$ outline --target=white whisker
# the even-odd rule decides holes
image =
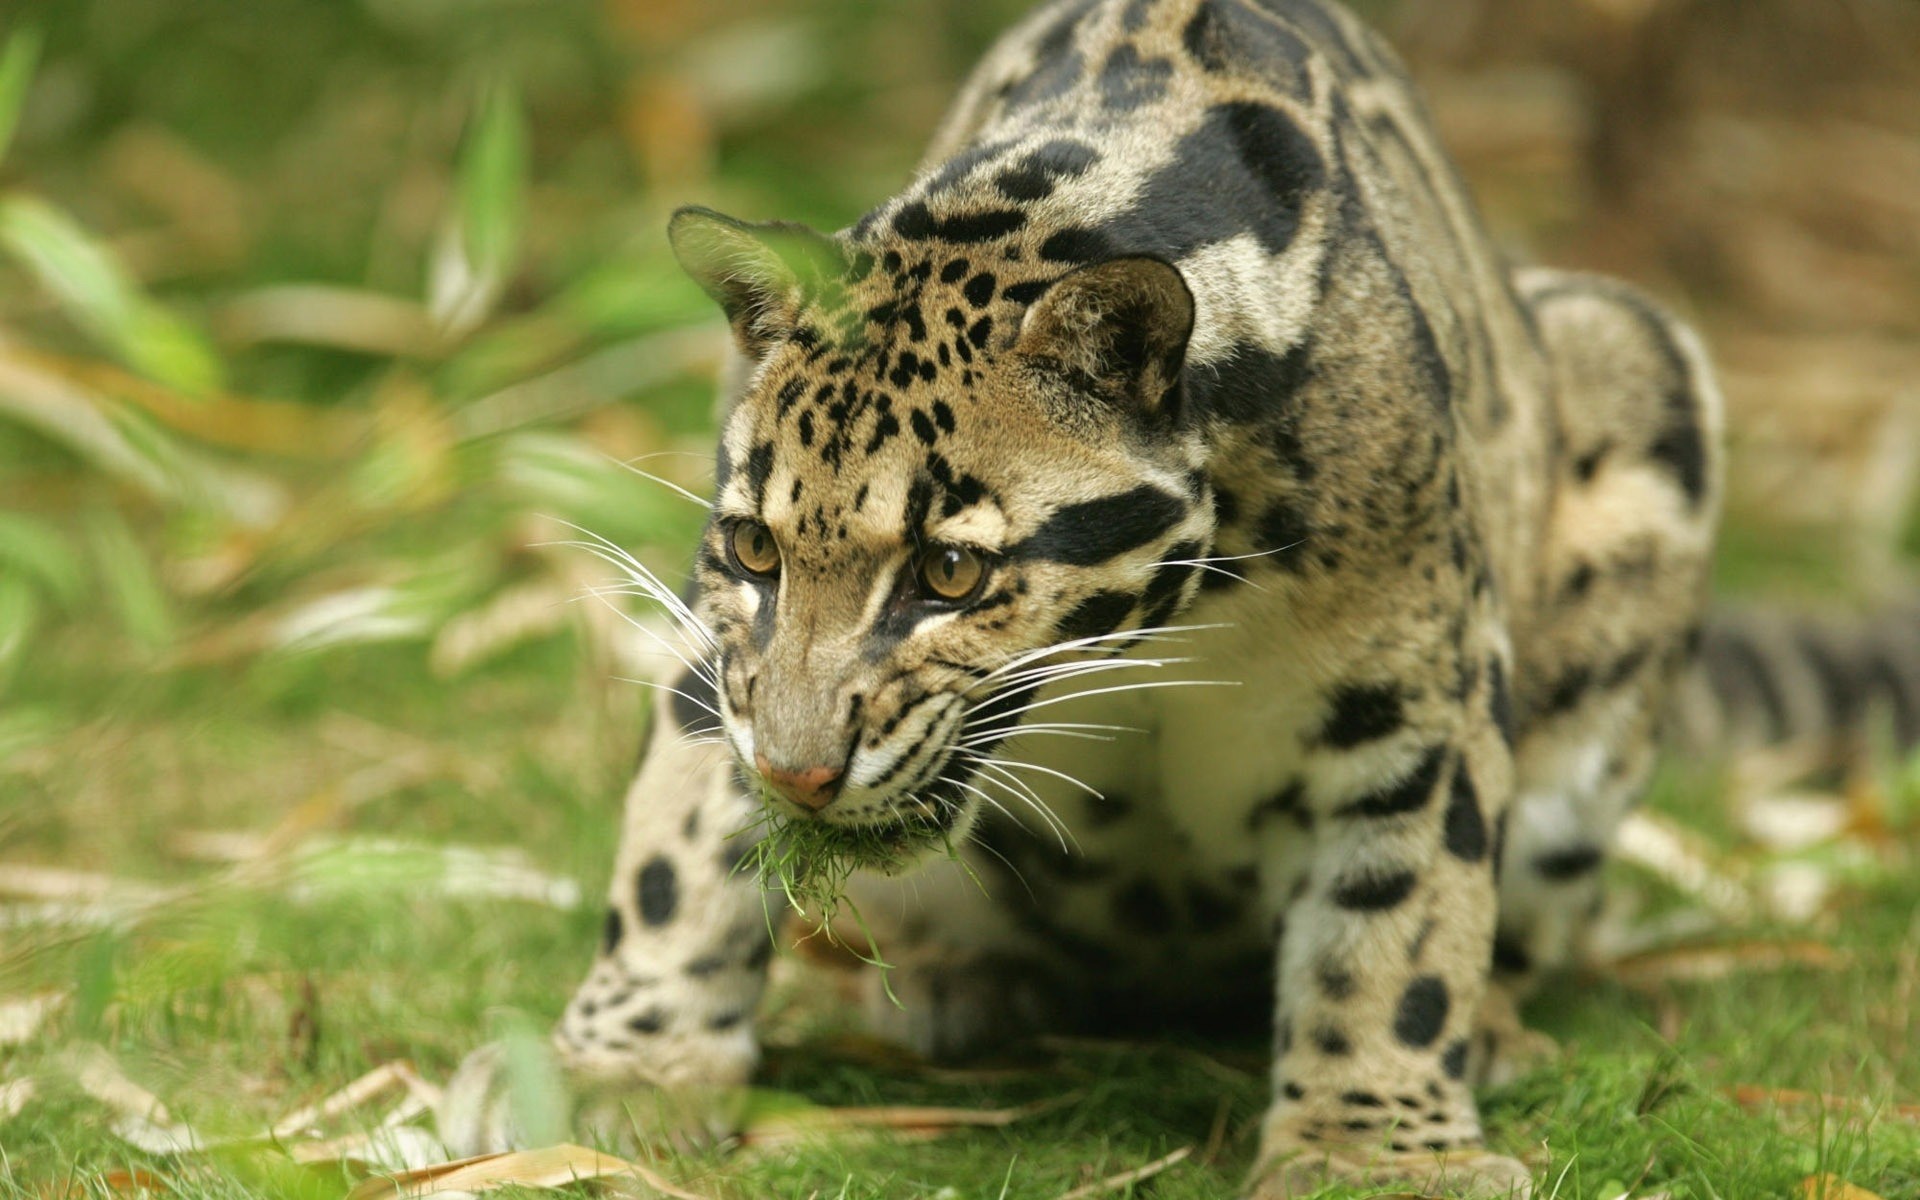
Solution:
[[[988,714],[995,718],[1006,718],[1073,700],[1105,694],[1113,694],[1130,691],[1189,686],[1239,686],[1239,681],[1227,680],[1147,680],[1129,684],[1082,690],[1033,702],[1010,711]],[[976,707],[985,707],[991,704],[990,700]]]
[[[679,485],[641,469],[634,464],[658,455],[646,455],[639,458],[624,461],[613,459],[609,455],[609,460],[633,474],[664,487],[691,501],[703,509],[711,509],[711,502]]]

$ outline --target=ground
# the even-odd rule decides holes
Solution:
[[[435,1080],[484,1037],[550,1021],[592,954],[622,759],[611,747],[638,738],[582,724],[599,703],[579,695],[566,641],[524,649],[478,682],[453,689],[420,671],[417,653],[393,648],[160,683],[126,679],[71,635],[57,654],[63,670],[34,689],[48,705],[82,692],[100,702],[101,721],[13,754],[4,862],[66,865],[129,881],[195,885],[117,934],[60,924],[11,929],[0,996],[71,990],[42,1036],[0,1050],[0,1078],[42,1077],[38,1096],[0,1124],[0,1194],[55,1195],[134,1163],[166,1175],[183,1168],[132,1151],[111,1132],[108,1109],[59,1081],[54,1035],[95,1037],[135,1079],[204,1133],[249,1131],[385,1062],[404,1057]],[[1801,1179],[1826,1172],[1888,1198],[1920,1194],[1920,1123],[1891,1109],[1920,1095],[1920,877],[1858,862],[1841,874],[1836,914],[1808,928],[1718,926],[1692,945],[1776,944],[1803,964],[1696,983],[1678,981],[1705,957],[1662,953],[1631,971],[1565,979],[1528,1007],[1533,1020],[1568,1047],[1564,1061],[1485,1097],[1494,1142],[1543,1166],[1546,1195],[1604,1200],[1622,1193],[1701,1198],[1788,1195]],[[666,1152],[657,1166],[692,1192],[714,1196],[1051,1196],[1191,1146],[1194,1154],[1150,1185],[1160,1198],[1227,1196],[1248,1165],[1263,1094],[1261,1045],[1180,1038],[1147,1046],[1050,1043],[971,1075],[932,1071],[840,1032],[831,1004],[776,998],[772,1050],[758,1086],[831,1106],[929,1104],[998,1109],[1066,1095],[1071,1101],[1010,1125],[897,1144],[850,1134],[800,1149]],[[579,905],[460,897],[432,846],[519,847],[532,867],[580,885]],[[289,857],[250,878],[192,859],[184,830],[276,830]],[[267,1195],[288,1186],[284,1158],[224,1156],[190,1175],[193,1195]],[[1707,778],[1668,777],[1656,805],[1678,823],[1728,834]],[[1623,890],[1674,912],[1695,899],[1632,866],[1615,866]],[[344,1190],[338,1166],[303,1174],[314,1196]],[[1842,1096],[1848,1108],[1777,1102],[1785,1090]]]

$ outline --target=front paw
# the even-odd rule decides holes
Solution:
[[[707,1144],[734,1131],[739,1086],[749,1079],[757,1057],[751,1038],[660,1039],[659,1053],[642,1056],[599,1048],[534,1044],[511,1047],[503,1042],[489,1043],[470,1053],[456,1070],[435,1113],[441,1140],[452,1154],[460,1157],[518,1149],[554,1139],[579,1140],[617,1150],[661,1141],[688,1146]]]
[[[1531,1171],[1518,1160],[1476,1147],[1464,1147],[1444,1152],[1372,1152],[1360,1147],[1330,1147],[1302,1145],[1265,1154],[1250,1180],[1248,1200],[1298,1200],[1334,1184],[1405,1189],[1427,1196],[1472,1200],[1528,1200],[1533,1194]]]

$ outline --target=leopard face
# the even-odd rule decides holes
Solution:
[[[963,835],[983,803],[1008,803],[1015,794],[979,765],[1022,719],[1047,667],[1075,653],[1115,648],[1117,634],[1165,624],[1189,597],[1214,524],[1197,435],[1185,428],[1178,380],[1193,304],[1176,270],[1152,259],[1118,259],[1024,289],[1000,282],[1011,263],[920,243],[854,245],[784,228],[749,227],[697,210],[676,217],[672,238],[684,264],[727,311],[752,372],[724,423],[713,512],[697,557],[695,612],[714,637],[715,710],[743,776],[778,814],[884,842],[902,866],[927,848]]]

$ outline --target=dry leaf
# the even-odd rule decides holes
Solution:
[[[0,1119],[10,1119],[20,1114],[32,1100],[37,1092],[37,1083],[32,1077],[23,1077],[0,1083]]]
[[[577,1145],[563,1144],[533,1150],[478,1156],[368,1180],[349,1192],[346,1200],[384,1200],[452,1192],[482,1192],[510,1186],[544,1188],[564,1186],[578,1181],[622,1175],[632,1175],[657,1191],[680,1200],[707,1200],[694,1193],[688,1192],[641,1165]]]
[[[1757,941],[1714,946],[1685,947],[1630,956],[1614,961],[1607,969],[1628,986],[1647,987],[1676,982],[1698,982],[1723,978],[1736,973],[1801,968],[1838,971],[1852,962],[1848,955],[1822,943],[1807,941],[1775,942]]]
[[[1629,814],[1619,829],[1616,852],[1622,859],[1646,869],[1678,889],[1694,897],[1727,920],[1743,923],[1753,917],[1754,903],[1746,887],[1707,839],[1668,820],[1643,810]]]
[[[1731,1085],[1720,1090],[1744,1108],[1757,1110],[1772,1107],[1800,1108],[1805,1107],[1831,1108],[1855,1112],[1867,1117],[1885,1117],[1920,1126],[1920,1104],[1874,1104],[1854,1098],[1790,1089],[1778,1089],[1755,1085]]]
[[[66,998],[64,992],[46,992],[17,999],[0,1001],[0,1047],[21,1044],[34,1039],[48,1018],[62,1006]]]
[[[326,1141],[293,1143],[286,1148],[294,1162],[304,1164],[349,1162],[384,1173],[413,1171],[430,1167],[444,1158],[447,1149],[434,1134],[423,1128],[408,1126],[389,1126],[383,1120],[382,1127]]]
[[[774,1114],[753,1122],[738,1134],[742,1145],[761,1148],[782,1145],[826,1134],[862,1130],[885,1131],[899,1136],[914,1137],[934,1136],[959,1128],[998,1128],[1072,1103],[1079,1098],[1077,1093],[1070,1094],[1016,1107],[990,1110],[947,1107],[894,1106],[833,1108],[815,1107]]]
[[[1141,1167],[1075,1188],[1061,1195],[1057,1200],[1079,1200],[1120,1190],[1165,1171],[1183,1161],[1192,1154],[1192,1146],[1185,1146]]]
[[[1842,1180],[1829,1173],[1816,1176],[1810,1176],[1802,1180],[1799,1186],[1799,1196],[1804,1200],[1883,1200],[1877,1194]]]
[[[441,1091],[421,1078],[410,1062],[396,1059],[374,1069],[321,1100],[286,1115],[272,1126],[271,1135],[277,1139],[287,1139],[303,1134],[322,1123],[358,1108],[385,1094],[404,1089],[413,1098],[429,1108],[438,1103]]]

